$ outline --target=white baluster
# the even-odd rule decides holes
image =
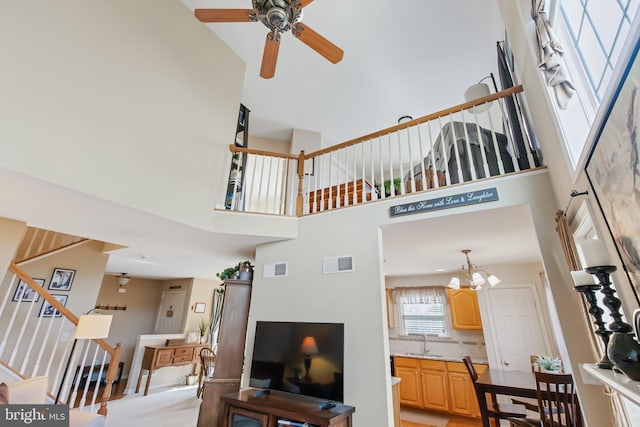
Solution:
[[[30,358],[40,327],[43,317],[39,316],[37,319],[35,329],[31,333],[31,339],[28,345],[28,348],[25,356],[23,360],[23,363],[19,371],[23,374],[25,373],[27,368],[27,364]],[[31,304],[35,304],[36,301],[35,298]],[[29,316],[26,317],[29,318]],[[26,326],[26,321],[25,324]]]
[[[17,304],[14,310],[14,314],[11,319],[9,324],[6,328],[4,337],[0,343],[0,360],[2,357],[2,355],[7,343],[8,337],[11,331],[13,322],[15,318],[15,310],[19,304]],[[2,307],[0,309],[0,315],[4,313],[4,310],[8,299],[11,292],[10,291],[16,283],[17,276],[13,275],[8,289],[5,295],[2,303]],[[23,291],[19,297],[19,300],[21,300],[25,290],[24,288]]]
[[[37,376],[44,352],[47,347],[46,345],[40,345],[40,349],[33,368],[32,372],[30,377]],[[43,338],[41,339],[40,343],[46,343],[50,342],[51,331],[54,323],[55,322],[51,321],[47,323],[47,328]]]

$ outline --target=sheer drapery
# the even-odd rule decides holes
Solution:
[[[394,288],[391,292],[394,309],[393,311],[394,315],[394,324],[400,331],[404,331],[405,327],[402,308],[403,304],[430,304],[439,303],[443,304],[444,312],[445,331],[451,331],[451,320],[448,314],[448,304],[446,288],[441,286],[425,286],[421,287],[406,287]]]
[[[569,101],[575,92],[575,88],[573,84],[569,79],[566,69],[562,61],[564,51],[557,39],[548,20],[545,8],[546,0],[532,0],[532,5],[531,16],[535,23],[538,51],[538,67],[543,71],[547,85],[551,87],[554,91],[558,105],[561,109],[565,109]]]

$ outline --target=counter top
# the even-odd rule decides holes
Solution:
[[[450,362],[458,362],[462,363],[462,357],[453,356],[435,355],[424,354],[414,353],[392,353],[391,356],[396,357],[403,357],[421,359],[430,360],[434,360]],[[488,364],[488,360],[484,359],[477,359],[473,358],[473,364]]]

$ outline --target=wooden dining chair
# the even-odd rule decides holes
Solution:
[[[491,401],[487,400],[487,409],[489,417],[494,419],[496,425],[500,425],[500,420],[506,420],[510,422],[512,426],[524,426],[529,427],[531,425],[527,419],[527,410],[524,405],[518,404],[498,403],[495,394],[491,393],[490,396]],[[479,402],[479,392],[476,386],[478,375],[472,362],[471,356],[464,356],[463,361],[474,385],[474,389]]]
[[[571,374],[558,374],[539,372],[535,372],[538,405],[541,422],[541,427],[582,427],[583,425],[579,402]]]
[[[199,398],[201,397],[204,385],[204,381],[212,377],[215,366],[216,356],[214,352],[211,348],[206,347],[201,349],[200,354],[201,363],[200,368],[198,384],[197,392],[196,397]]]

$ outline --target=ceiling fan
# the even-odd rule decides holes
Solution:
[[[314,0],[252,0],[253,9],[195,9],[195,17],[203,23],[238,22],[261,22],[271,31],[267,34],[260,72],[261,77],[268,79],[274,76],[276,67],[280,41],[280,34],[290,30],[293,35],[332,63],[338,63],[343,57],[344,51],[301,22],[303,14],[303,8],[309,5]]]

